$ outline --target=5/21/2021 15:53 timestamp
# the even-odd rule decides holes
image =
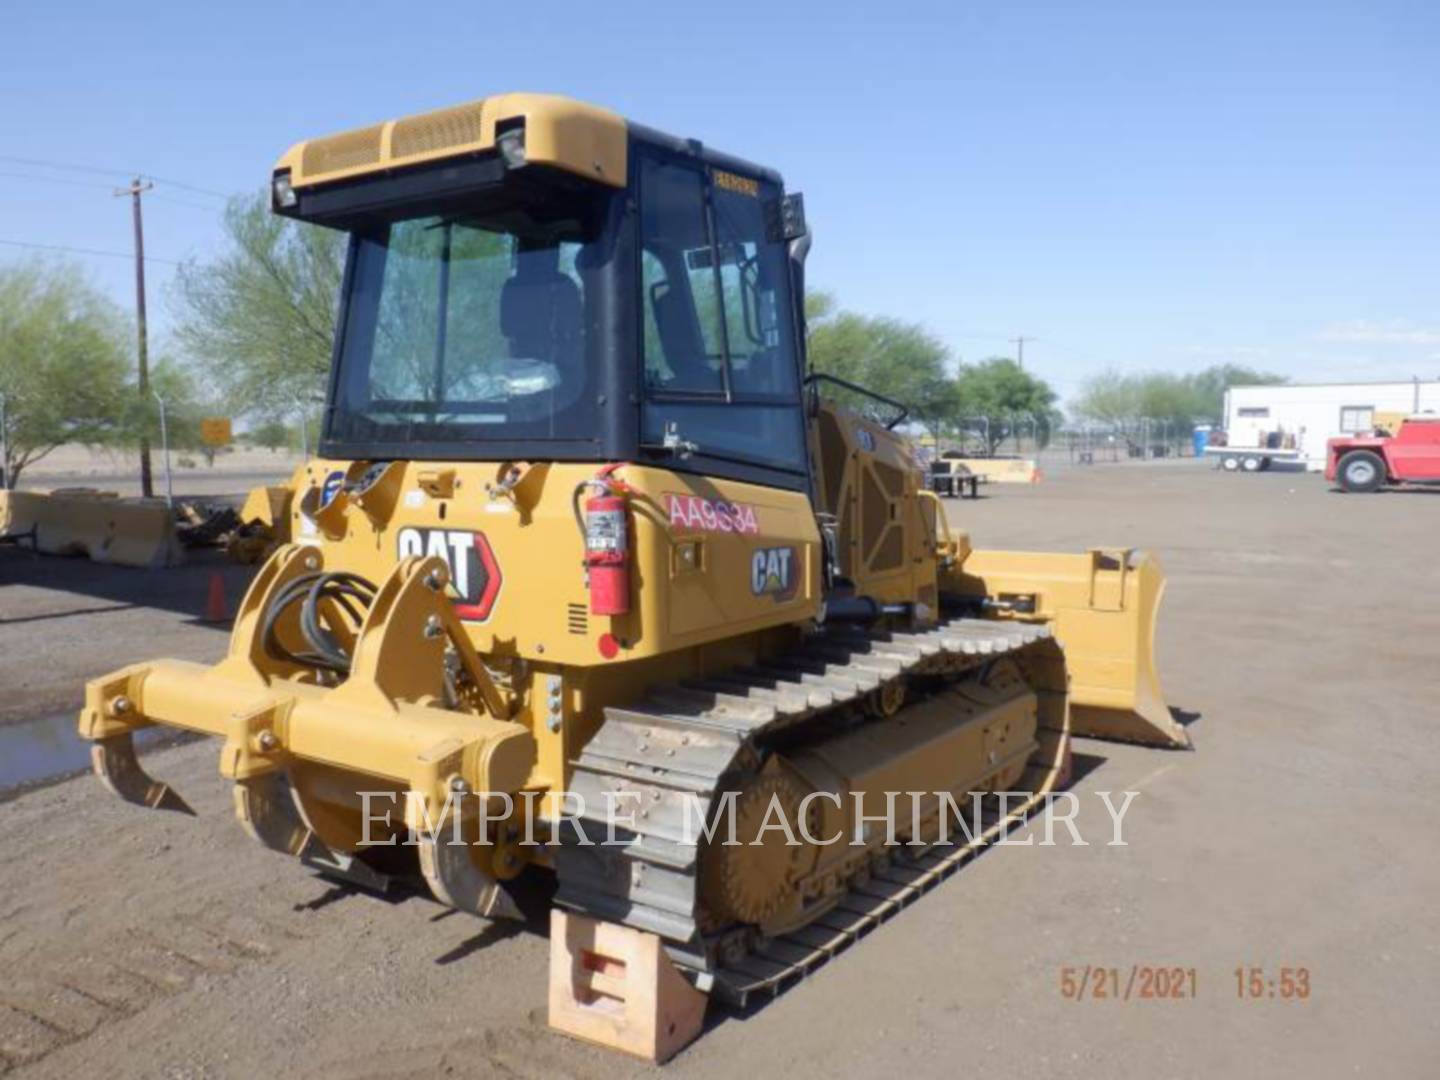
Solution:
[[[1128,967],[1086,964],[1060,967],[1059,989],[1066,1000],[1118,1001],[1173,1001],[1198,999],[1201,983],[1196,968],[1179,965],[1151,965],[1133,964]],[[1267,1000],[1306,1001],[1312,993],[1309,968],[1301,966],[1266,967],[1238,965],[1231,971],[1232,981],[1228,981],[1227,990],[1233,990],[1236,1000],[1245,1001]]]

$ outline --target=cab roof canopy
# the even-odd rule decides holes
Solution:
[[[286,152],[276,164],[275,174],[288,172],[290,185],[296,189],[495,150],[499,134],[523,126],[525,162],[547,165],[615,187],[625,187],[627,169],[627,121],[609,110],[557,95],[510,93],[301,142]]]
[[[693,158],[717,168],[784,185],[779,172],[713,149],[694,139],[683,139],[627,120],[610,110],[556,94],[508,93],[297,143],[278,160],[274,173],[296,191],[318,191],[350,181],[362,181],[451,161],[460,163],[494,155],[507,133],[523,129],[524,163],[553,167],[563,174],[617,188],[627,186],[628,146],[633,139]]]

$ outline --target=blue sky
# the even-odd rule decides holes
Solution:
[[[146,208],[152,317],[164,335],[171,261],[213,252],[221,240],[213,195],[261,185],[278,154],[296,140],[515,88],[568,93],[781,169],[791,189],[804,190],[815,239],[810,282],[834,292],[844,307],[923,322],[967,360],[1014,350],[1005,339],[1027,334],[1026,363],[1067,395],[1102,368],[1187,370],[1230,359],[1306,379],[1440,377],[1440,5],[1432,2],[1150,2],[756,3],[472,3],[146,4],[80,3],[5,5],[0,93],[0,240],[129,252],[129,208],[108,191],[123,175],[42,167],[16,158],[143,172],[191,186],[160,182]],[[131,269],[124,259],[79,256],[116,300],[131,303]],[[0,261],[23,252],[0,243]]]

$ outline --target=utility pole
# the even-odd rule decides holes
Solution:
[[[142,193],[152,188],[154,184],[136,177],[128,188],[115,190],[115,196],[131,195],[132,201],[136,287],[136,305],[138,340],[138,389],[142,402],[150,397],[146,313],[146,296],[144,268],[143,225],[141,202]],[[152,470],[148,435],[142,430],[140,437],[141,486],[143,497],[153,497]]]
[[[1024,366],[1024,344],[1026,339],[1024,334],[1010,340],[1017,345],[1017,362],[1019,367],[1023,372]]]

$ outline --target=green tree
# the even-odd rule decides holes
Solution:
[[[1224,395],[1230,387],[1244,385],[1278,385],[1289,381],[1285,376],[1234,364],[1214,365],[1186,378],[1190,394],[1189,409],[1193,420],[1220,423],[1224,421]]]
[[[199,399],[196,380],[191,373],[170,358],[161,358],[152,368],[149,376],[150,392],[142,398],[133,386],[122,396],[115,426],[102,440],[107,445],[129,449],[137,448],[143,435],[155,452],[161,451],[162,443],[159,401],[164,400],[165,421],[164,435],[171,452],[204,449],[200,435],[200,420],[215,410],[204,407]]]
[[[297,400],[314,400],[321,396],[333,349],[335,316],[344,260],[344,234],[272,215],[266,193],[233,198],[225,213],[227,249],[214,260],[187,262],[177,278],[177,339],[185,351],[202,363],[238,409],[291,409]]]
[[[1187,431],[1198,422],[1220,422],[1223,418],[1223,401],[1226,390],[1235,385],[1274,384],[1286,381],[1281,376],[1236,365],[1216,365],[1195,373],[1144,372],[1124,374],[1113,371],[1102,372],[1086,380],[1073,409],[1077,417],[1122,426],[1144,419],[1167,422],[1177,433]]]
[[[991,453],[1021,425],[1044,424],[1047,430],[1054,423],[1056,394],[1046,382],[1025,371],[1011,358],[994,357],[973,365],[962,365],[955,382],[955,408],[958,418],[985,417],[989,422],[985,433],[988,438],[987,451]]]
[[[0,465],[9,486],[13,486],[25,469],[65,442],[98,444],[111,442],[119,431],[126,400],[134,394],[127,384],[129,372],[129,333],[123,314],[90,283],[81,270],[68,263],[36,260],[0,267],[0,395],[5,396],[6,458]]]
[[[1142,415],[1140,379],[1109,370],[1087,378],[1082,385],[1080,396],[1072,405],[1072,410],[1077,417],[1102,423],[1119,424]]]
[[[830,294],[812,293],[806,297],[808,358],[812,370],[847,380],[906,405],[916,419],[933,430],[948,421],[952,407],[952,387],[945,370],[949,355],[946,346],[921,326],[886,317],[874,317],[838,310]],[[827,390],[847,406],[889,420],[894,412],[862,396]]]
[[[273,453],[291,444],[291,429],[284,423],[277,419],[269,419],[258,425],[249,432],[249,440],[255,444],[267,448]]]
[[[833,293],[822,290],[807,290],[805,295],[804,312],[808,328],[809,324],[820,323],[835,313],[837,306]]]

